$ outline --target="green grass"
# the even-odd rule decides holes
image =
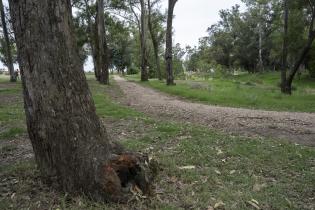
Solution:
[[[200,80],[176,81],[177,85],[175,86],[166,86],[164,82],[153,80],[142,84],[170,94],[180,96],[187,99],[213,105],[233,107],[241,107],[255,109],[259,109],[281,111],[314,112],[315,112],[315,79],[311,79],[305,76],[294,82],[295,91],[292,96],[281,94],[278,86],[279,80],[279,73],[266,73],[264,74],[248,74],[237,76],[231,76],[227,78],[215,78],[208,81]],[[130,80],[138,81],[138,76],[136,75],[126,77]]]
[[[271,140],[251,139],[229,136],[212,131],[205,128],[182,124],[160,122],[155,127],[147,131],[147,135],[139,139],[127,139],[123,141],[125,146],[137,151],[143,151],[150,147],[153,151],[153,156],[158,159],[163,168],[163,172],[159,175],[158,186],[165,192],[161,196],[162,200],[170,200],[169,209],[176,209],[185,207],[195,209],[206,209],[209,205],[213,206],[221,200],[225,205],[226,209],[252,209],[247,202],[253,199],[258,201],[261,208],[266,209],[311,209],[313,190],[315,179],[314,161],[315,153],[314,149]],[[181,166],[194,166],[197,168],[190,170],[180,170]]]
[[[142,114],[131,109],[129,109],[114,102],[110,100],[109,96],[106,93],[106,89],[109,89],[113,87],[112,83],[109,87],[104,85],[100,85],[93,79],[89,77],[88,78],[89,86],[92,92],[94,102],[96,107],[97,113],[98,115],[102,117],[118,118],[123,118],[127,116],[130,117],[137,117],[142,116]]]
[[[11,139],[25,133],[25,129],[23,128],[17,127],[13,127],[15,128],[11,128],[5,131],[0,133],[0,139]]]
[[[34,162],[22,160],[9,165],[0,165],[0,180],[9,180],[5,188],[15,193],[0,199],[0,209],[113,209],[206,209],[220,202],[224,203],[225,209],[249,210],[254,208],[247,202],[253,199],[258,201],[261,209],[314,209],[315,157],[315,149],[296,145],[282,141],[253,138],[244,138],[222,134],[204,127],[163,121],[158,121],[112,101],[108,95],[108,91],[112,91],[116,94],[120,94],[114,83],[108,87],[100,85],[89,77],[89,83],[97,109],[97,113],[102,117],[109,118],[113,124],[126,122],[123,127],[112,126],[114,133],[126,132],[126,136],[119,141],[129,150],[147,152],[160,163],[162,169],[155,183],[160,195],[130,203],[128,205],[106,204],[94,202],[83,196],[72,196],[52,190],[42,183]],[[21,132],[18,128],[9,131],[7,137],[13,137]],[[14,147],[5,146],[3,150],[14,152]],[[184,166],[194,166],[194,169],[179,169]],[[17,117],[13,122],[23,121],[24,118]],[[11,112],[10,108],[16,109],[10,106],[2,112]],[[23,113],[21,105],[19,115]]]

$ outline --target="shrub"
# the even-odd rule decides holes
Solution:
[[[129,75],[138,74],[139,73],[139,69],[135,68],[137,67],[132,66],[127,69],[127,74]]]

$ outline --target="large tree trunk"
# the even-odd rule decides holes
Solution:
[[[97,3],[97,31],[97,49],[98,47],[97,54],[97,65],[100,70],[99,73],[99,82],[103,84],[109,84],[109,61],[108,48],[106,38],[105,22],[104,15],[104,0],[98,0]]]
[[[168,3],[168,13],[167,22],[166,41],[166,50],[165,55],[166,65],[167,83],[167,85],[175,85],[174,80],[173,68],[173,64],[172,39],[172,32],[173,14],[174,8],[177,1],[178,0],[169,0]]]
[[[147,40],[147,23],[146,19],[147,14],[146,9],[145,2],[144,0],[140,0],[141,12],[141,31],[140,35],[141,51],[141,81],[148,81],[149,77],[148,70],[148,65],[147,50],[147,46],[146,42]]]
[[[283,0],[284,16],[284,32],[283,37],[284,35],[283,41],[282,58],[281,77],[281,89],[282,93],[286,93],[286,78],[287,64],[288,46],[288,19],[289,15],[288,0]]]
[[[57,183],[65,192],[82,192],[97,200],[109,200],[113,199],[117,201],[123,197],[122,187],[135,175],[139,177],[140,169],[131,175],[124,176],[126,171],[136,170],[136,164],[141,160],[138,156],[126,154],[115,156],[117,152],[112,145],[95,111],[95,107],[81,66],[79,62],[71,16],[71,5],[70,0],[9,0],[17,45],[21,70],[26,118],[29,136],[31,140],[37,164],[43,178],[49,183]],[[148,182],[144,181],[138,184],[145,193],[148,188]],[[128,164],[128,170],[122,170],[118,168]],[[121,177],[128,177],[127,181]]]
[[[5,45],[4,47],[6,56],[5,54],[6,59],[8,70],[9,68],[10,80],[12,82],[16,82],[17,79],[14,71],[13,58],[12,60],[11,46],[8,31],[6,21],[5,13],[3,4],[2,0],[0,0],[0,5],[1,19],[3,31],[4,36],[5,40]]]
[[[148,0],[148,9],[149,13],[148,18],[148,23],[149,29],[151,36],[153,46],[154,50],[155,62],[156,60],[157,75],[159,80],[162,80],[162,76],[160,66],[159,48],[159,45],[157,36],[153,28],[152,19],[152,11],[151,4],[150,0]]]

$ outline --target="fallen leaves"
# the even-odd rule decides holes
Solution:
[[[215,209],[211,206],[209,206],[208,205],[207,210],[213,210]]]
[[[137,200],[142,199],[146,199],[147,197],[146,195],[145,197],[141,189],[136,185],[130,187],[130,191],[134,196]]]
[[[221,172],[220,171],[216,169],[215,172],[216,174],[221,175]]]
[[[214,206],[214,209],[218,209],[223,207],[226,205],[221,201],[217,202]]]
[[[217,155],[219,155],[223,154],[223,151],[221,149],[217,148],[216,147],[217,153]]]
[[[237,172],[235,171],[237,170],[231,170],[229,174],[232,175]]]
[[[260,210],[261,208],[259,206],[259,202],[257,200],[253,199],[250,199],[252,200],[245,202],[256,209]]]
[[[196,168],[196,166],[190,165],[188,166],[177,167],[181,170],[191,170]]]

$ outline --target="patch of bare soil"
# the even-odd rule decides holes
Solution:
[[[135,83],[127,81],[119,76],[113,77],[125,95],[119,99],[124,103],[135,108],[137,110],[159,118],[203,125],[227,133],[252,137],[263,137],[288,140],[294,143],[309,146],[315,146],[315,114],[308,113],[286,112],[255,110],[241,108],[219,107],[190,102],[173,96],[168,95],[152,89],[144,87]]]

